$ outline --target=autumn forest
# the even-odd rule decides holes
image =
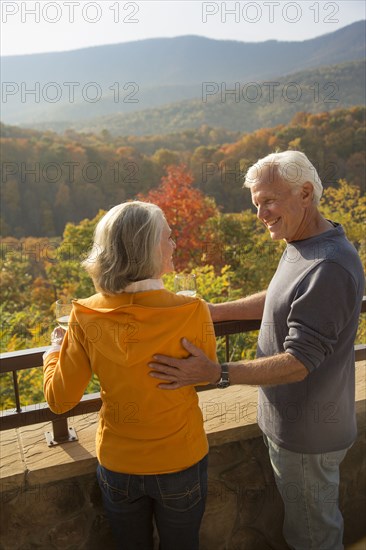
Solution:
[[[17,237],[52,237],[61,236],[67,222],[79,223],[82,219],[94,217],[98,211],[156,188],[166,172],[166,166],[184,164],[192,175],[195,188],[214,199],[221,212],[237,212],[250,207],[250,196],[242,190],[243,177],[248,167],[261,157],[276,150],[299,149],[307,154],[317,169],[325,187],[334,186],[341,178],[362,190],[364,183],[364,123],[365,109],[360,106],[317,114],[297,113],[290,124],[261,129],[249,134],[242,134],[205,126],[199,129],[163,136],[143,136],[113,137],[105,130],[99,134],[78,134],[70,130],[61,135],[50,132],[41,132],[2,125],[2,157],[7,160],[2,163],[1,192],[2,209],[1,235]]]
[[[199,295],[212,302],[223,301],[264,289],[272,277],[284,244],[272,242],[254,214],[248,190],[242,188],[244,175],[249,166],[270,152],[296,148],[306,153],[318,170],[325,189],[320,209],[325,216],[343,224],[349,238],[357,248],[365,264],[366,252],[362,224],[366,210],[364,145],[365,141],[365,108],[354,107],[317,114],[297,113],[290,123],[245,134],[204,126],[198,129],[168,135],[113,137],[105,130],[98,134],[80,133],[70,130],[61,135],[2,125],[2,154],[1,199],[2,203],[1,236],[1,332],[2,352],[48,345],[51,330],[55,326],[53,306],[56,299],[63,296],[84,297],[94,292],[91,281],[79,264],[90,246],[95,224],[104,211],[124,200],[139,199],[157,203],[165,212],[177,243],[175,266],[177,271],[192,270],[197,274]],[[20,385],[25,404],[43,401],[41,374],[38,369],[20,372]],[[254,357],[256,337],[255,333],[234,337],[231,357]],[[14,405],[11,392],[4,383],[2,407],[8,408]],[[360,325],[358,341],[365,340],[366,328],[364,323]],[[173,289],[173,275],[168,275],[165,280],[167,288]],[[88,391],[96,391],[97,383],[93,380]]]

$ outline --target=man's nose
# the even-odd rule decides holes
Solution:
[[[268,211],[267,207],[263,205],[257,207],[257,218],[261,220],[265,219],[265,216]]]

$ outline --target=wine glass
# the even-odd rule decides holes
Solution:
[[[68,328],[69,318],[73,307],[72,303],[72,299],[67,299],[63,298],[56,301],[56,306],[55,310],[56,320],[59,326],[65,330],[69,329]]]
[[[174,285],[176,294],[191,297],[196,297],[197,292],[196,275],[194,274],[176,274],[174,280]]]

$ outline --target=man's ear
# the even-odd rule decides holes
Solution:
[[[313,184],[309,182],[305,182],[302,187],[301,192],[301,196],[303,201],[306,206],[308,206],[313,202],[314,190]]]

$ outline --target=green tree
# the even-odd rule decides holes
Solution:
[[[320,204],[320,210],[325,217],[334,221],[340,223],[344,226],[348,239],[352,242],[357,249],[365,268],[366,266],[366,245],[364,224],[366,215],[366,195],[361,196],[361,192],[359,187],[351,185],[345,180],[341,179],[336,186],[325,189],[323,197]]]

